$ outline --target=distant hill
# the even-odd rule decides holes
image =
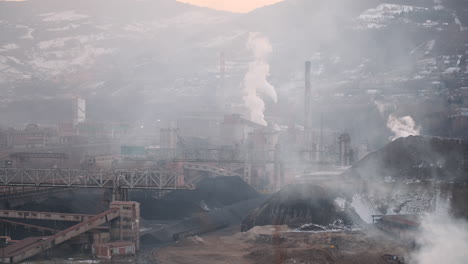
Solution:
[[[271,56],[271,82],[276,86],[281,98],[289,97],[301,102],[303,79],[303,60],[313,61],[314,80],[319,80],[321,88],[330,91],[352,88],[382,90],[391,89],[390,94],[405,90],[430,88],[445,75],[466,80],[466,57],[468,38],[468,1],[462,0],[414,0],[410,1],[392,0],[362,0],[330,1],[288,0],[241,15],[207,9],[169,0],[152,1],[148,0],[31,0],[23,2],[0,2],[0,102],[5,103],[20,100],[72,95],[80,95],[100,106],[110,98],[120,104],[131,104],[142,99],[144,105],[173,101],[175,97],[183,96],[183,103],[170,103],[175,107],[183,108],[197,103],[203,106],[206,102],[202,98],[212,95],[218,85],[219,57],[220,51],[226,53],[227,87],[230,96],[240,96],[239,87],[251,56],[246,47],[248,32],[259,31],[269,38],[274,50]]]

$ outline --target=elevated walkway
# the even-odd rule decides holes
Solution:
[[[0,217],[26,219],[35,219],[59,221],[75,221],[79,223],[65,230],[61,231],[18,222],[1,219],[0,220],[10,224],[22,225],[28,228],[32,228],[50,232],[55,234],[50,236],[36,237],[30,237],[19,241],[0,250],[0,263],[17,263],[41,253],[93,229],[103,229],[101,225],[109,223],[111,228],[105,230],[110,233],[110,241],[123,241],[131,243],[138,249],[139,247],[139,204],[135,202],[121,202],[117,201],[112,203],[110,209],[97,215],[66,214],[62,213],[25,211],[0,210]],[[94,241],[91,243],[102,243],[101,239]],[[109,237],[103,242],[109,242]]]
[[[10,246],[6,247],[1,255],[1,263],[17,263],[54,247],[62,243],[86,232],[101,225],[109,222],[119,216],[119,208],[112,208],[112,209],[92,217],[80,223],[49,237],[33,237],[22,240]]]
[[[70,221],[81,222],[91,218],[95,215],[77,214],[60,213],[50,212],[46,212],[26,211],[4,210],[0,210],[0,217],[3,218],[29,219],[42,220],[47,220]]]

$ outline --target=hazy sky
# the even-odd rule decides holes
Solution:
[[[217,9],[230,11],[237,12],[247,12],[262,6],[272,4],[283,0],[177,0],[179,1],[208,7]]]
[[[235,12],[247,12],[259,7],[279,2],[284,0],[177,0],[177,1],[189,3],[221,10],[225,10]],[[0,0],[1,1],[25,1],[23,0]]]

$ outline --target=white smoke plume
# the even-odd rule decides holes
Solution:
[[[420,127],[417,127],[412,117],[408,116],[403,117],[399,118],[392,114],[388,116],[387,126],[394,134],[395,135],[390,138],[392,141],[398,138],[411,136],[420,135]]]
[[[391,104],[382,102],[380,101],[375,100],[374,103],[377,108],[379,112],[382,117],[386,115],[386,113],[395,108],[395,106]]]
[[[420,127],[417,127],[415,121],[411,116],[407,116],[399,118],[393,114],[389,114],[387,121],[387,127],[395,134],[389,139],[393,141],[398,138],[412,136],[420,135]],[[383,102],[375,100],[374,103],[378,110],[381,116],[383,117],[387,116],[387,114],[396,110],[396,106],[394,104],[388,103]]]
[[[251,50],[254,56],[254,60],[249,65],[249,69],[244,78],[244,105],[249,112],[250,120],[263,125],[268,125],[264,118],[265,104],[261,96],[271,98],[276,104],[277,100],[277,95],[274,87],[266,80],[269,75],[270,67],[267,61],[267,57],[272,51],[272,47],[268,39],[259,33],[250,33],[247,45],[248,49]]]
[[[438,264],[442,263],[459,264],[464,264],[468,263],[468,223],[462,220],[457,220],[453,219],[449,216],[435,216],[434,215],[424,217],[421,226],[421,233],[417,237],[417,242],[420,247],[411,257],[411,263],[418,264]]]

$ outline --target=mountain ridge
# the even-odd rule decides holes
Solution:
[[[414,0],[402,5],[402,1],[395,0],[326,1],[288,0],[258,9],[246,14],[234,14],[202,8],[169,0],[153,2],[147,1],[119,0],[79,1],[38,0],[23,2],[0,2],[0,101],[5,102],[71,94],[79,95],[89,99],[110,97],[125,100],[131,94],[141,96],[146,103],[176,96],[200,97],[211,94],[212,89],[218,86],[219,54],[225,52],[227,64],[226,88],[233,97],[240,97],[239,87],[252,57],[246,46],[249,32],[260,32],[270,39],[274,51],[269,59],[271,70],[271,82],[276,86],[281,98],[289,97],[300,101],[303,82],[303,60],[312,60],[314,80],[321,82],[320,86],[330,91],[340,91],[348,87],[359,87],[354,89],[374,89],[386,91],[391,83],[393,93],[415,89],[440,81],[441,76],[457,76],[464,79],[467,70],[463,68],[468,40],[467,26],[459,12],[464,12],[468,1],[444,0],[440,7],[428,0]],[[39,3],[61,3],[57,6],[36,8]]]

